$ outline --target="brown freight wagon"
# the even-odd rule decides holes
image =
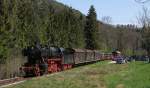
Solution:
[[[90,62],[95,61],[95,57],[94,52],[93,50],[86,50],[86,62]]]
[[[81,64],[86,62],[86,50],[84,49],[74,49],[74,63],[77,64]]]
[[[101,60],[102,58],[102,53],[100,51],[96,50],[94,50],[95,61]]]

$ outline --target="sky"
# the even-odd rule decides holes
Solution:
[[[73,8],[78,10],[84,14],[86,15],[87,14],[89,9],[91,5],[94,5],[95,9],[96,9],[98,21],[99,20],[103,19],[101,18],[105,16],[110,16],[112,19],[112,24],[137,24],[135,25],[139,24],[137,22],[137,16],[139,16],[139,12],[141,11],[143,6],[149,8],[150,8],[150,2],[144,4],[140,4],[136,2],[134,1],[136,0],[55,0],[69,6],[73,7]]]

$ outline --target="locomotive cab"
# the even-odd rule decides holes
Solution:
[[[62,59],[62,55],[61,51],[59,47],[49,47],[48,58],[47,62],[48,66],[48,73],[50,73],[57,72],[62,70],[61,65]]]
[[[74,63],[74,53],[75,51],[73,49],[69,48],[59,48],[61,49],[62,57],[62,69],[64,70],[72,68]]]

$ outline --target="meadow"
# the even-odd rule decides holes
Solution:
[[[79,67],[69,70],[49,75],[41,76],[43,77],[34,78],[23,83],[16,85],[8,87],[9,88],[150,88],[150,68],[149,70],[150,64],[143,62],[133,62],[125,64],[110,64],[109,61],[102,61],[97,63]]]

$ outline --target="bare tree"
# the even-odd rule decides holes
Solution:
[[[142,35],[142,44],[143,46],[142,45],[143,49],[145,49],[147,52],[149,56],[150,54],[150,14],[149,16],[150,13],[148,9],[149,8],[143,8],[142,15],[141,12],[138,18],[138,21],[141,25],[143,30]]]
[[[140,3],[144,4],[150,1],[150,0],[134,0],[138,3]]]
[[[149,8],[143,7],[142,12],[140,12],[138,18],[137,16],[138,23],[141,25],[139,26],[146,27],[150,27],[150,11],[147,9]]]
[[[103,16],[102,18],[102,22],[107,24],[111,24],[112,22],[112,18],[109,16]]]

